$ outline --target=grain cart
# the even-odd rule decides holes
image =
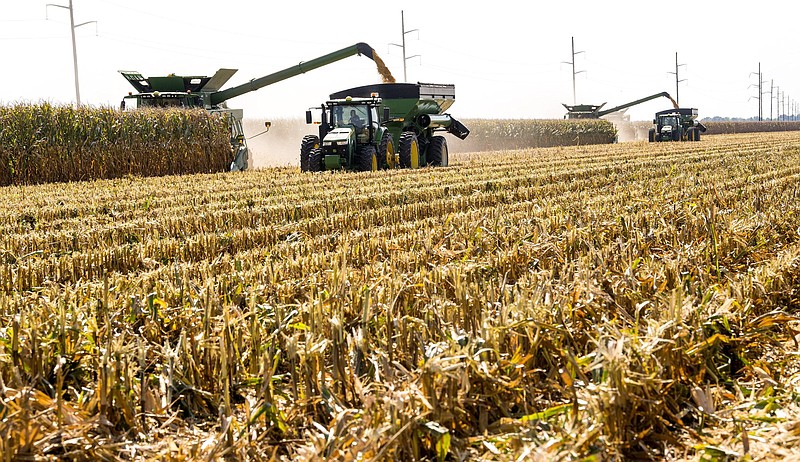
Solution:
[[[224,90],[219,89],[238,71],[234,69],[220,69],[212,76],[181,76],[173,75],[145,78],[139,72],[119,71],[138,92],[127,95],[121,103],[121,110],[134,110],[140,108],[202,108],[226,118],[231,130],[232,163],[230,167],[232,171],[244,170],[253,167],[242,126],[243,111],[239,109],[229,109],[226,104],[227,100],[338,61],[353,55],[363,55],[377,62],[373,49],[364,43],[357,44],[271,74]],[[265,126],[269,130],[269,121]]]
[[[449,84],[401,83],[384,83],[352,88],[332,94],[329,101],[317,108],[322,111],[319,135],[307,135],[301,143],[300,162],[302,171],[318,171],[344,168],[350,170],[376,170],[380,168],[418,168],[425,165],[448,166],[449,158],[446,139],[436,132],[446,131],[463,140],[470,134],[465,126],[445,112],[455,101],[454,85]],[[312,115],[310,109],[306,114],[307,123],[312,123]]]
[[[661,111],[656,113],[653,122],[657,128],[650,128],[648,137],[649,142],[672,141],[700,141],[700,133],[706,131],[706,127],[697,120],[698,112],[697,108],[678,108]]]

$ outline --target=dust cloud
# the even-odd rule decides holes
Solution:
[[[285,166],[299,166],[299,158],[300,146],[303,136],[310,134],[318,134],[318,125],[307,125],[303,119],[283,118],[270,119],[271,125],[270,130],[265,134],[257,135],[264,131],[264,120],[248,119],[243,120],[243,126],[253,161],[254,168]]]

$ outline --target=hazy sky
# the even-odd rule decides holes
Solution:
[[[420,29],[407,35],[407,54],[421,56],[407,60],[409,82],[455,83],[457,100],[449,113],[461,118],[560,118],[565,112],[560,103],[572,103],[572,67],[561,62],[571,60],[570,37],[575,36],[577,71],[577,100],[581,102],[614,106],[662,91],[675,92],[675,52],[681,64],[680,104],[699,108],[701,118],[715,115],[748,117],[757,115],[757,69],[760,60],[767,93],[772,79],[790,98],[800,99],[800,56],[793,2],[767,0],[746,5],[738,2],[540,1],[442,2],[407,0],[400,2],[242,1],[74,0],[75,22],[98,21],[77,29],[81,98],[84,104],[117,106],[131,88],[117,70],[136,70],[147,76],[169,75],[212,75],[220,67],[240,69],[227,86],[237,85],[361,41],[373,46],[400,82],[403,75],[401,49],[389,44],[401,42],[400,9],[404,8],[406,29]],[[75,95],[68,11],[37,0],[0,0],[0,103],[49,101],[55,103],[74,103]],[[229,107],[242,107],[249,118],[301,117],[307,108],[323,102],[331,92],[380,81],[373,62],[363,57],[353,57],[229,101]],[[628,110],[634,119],[649,120],[655,111],[669,107],[668,101],[656,100]],[[769,93],[764,96],[764,116],[770,117]],[[69,0],[50,0],[65,6]]]

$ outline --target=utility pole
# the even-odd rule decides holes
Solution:
[[[576,74],[584,72],[586,70],[576,71],[575,58],[577,54],[584,53],[584,51],[575,52],[574,35],[571,39],[571,62],[561,62],[564,64],[568,64],[572,66],[573,95],[573,105],[577,104],[576,99]]]
[[[418,31],[418,29],[406,30],[404,22],[404,12],[405,11],[401,10],[401,30],[402,44],[395,44],[393,43],[389,45],[400,47],[402,48],[404,78],[404,82],[407,82],[407,65],[406,67],[407,60],[411,59],[415,57],[419,57],[421,55],[414,55],[407,57],[406,54],[406,35],[412,32]]]
[[[750,75],[756,74],[758,77],[758,98],[757,96],[759,106],[758,109],[758,121],[763,121],[763,95],[764,93],[762,89],[764,81],[762,79],[761,64],[759,61],[758,68],[758,73],[753,72],[752,71]]]
[[[53,4],[47,4],[46,8],[51,6],[69,10],[70,18],[70,26],[72,42],[75,87],[76,97],[76,106],[79,107],[81,106],[79,78],[77,52],[75,30],[77,28],[92,23],[96,23],[96,21],[90,21],[82,23],[76,25],[74,21],[74,12],[72,0],[69,0],[68,6]]]
[[[776,116],[776,120],[780,120],[780,87],[776,86],[775,94]]]
[[[774,79],[771,79],[770,94],[770,120],[774,120],[773,117],[773,97],[774,83]]]
[[[678,54],[676,51],[675,56],[675,72],[667,72],[675,75],[676,87],[676,96],[675,100],[678,105],[680,105],[679,100],[679,83],[688,80],[686,79],[679,79],[679,66],[687,66],[684,64],[678,64]]]

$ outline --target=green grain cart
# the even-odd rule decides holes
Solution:
[[[418,168],[425,165],[438,166],[448,166],[449,158],[446,139],[436,132],[448,132],[463,140],[470,134],[465,126],[445,112],[455,101],[454,84],[428,84],[388,83],[363,86],[344,90],[330,95],[330,100],[315,109],[321,110],[321,120],[318,135],[308,135],[302,139],[300,154],[301,171],[339,170],[372,171],[385,168]],[[306,112],[306,123],[312,123],[312,110]]]

